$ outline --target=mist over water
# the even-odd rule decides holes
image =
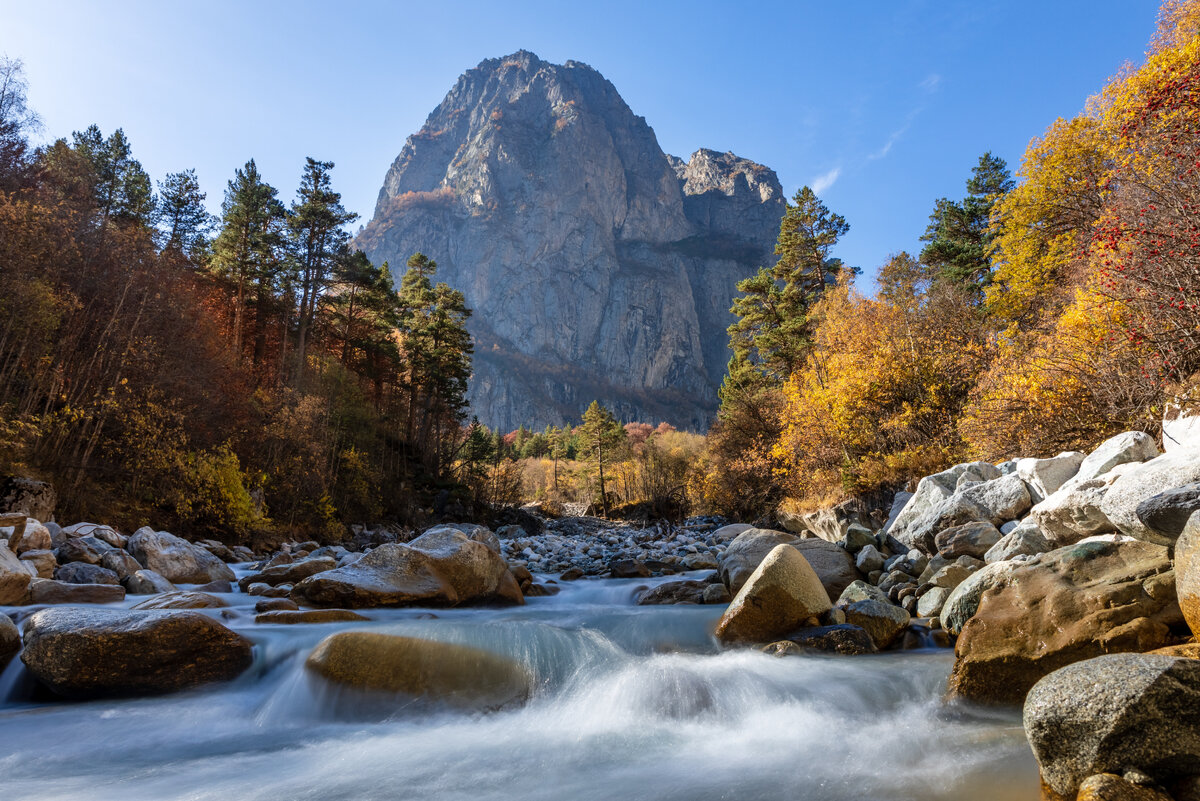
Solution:
[[[774,657],[747,650],[721,652],[709,636],[722,607],[637,607],[631,602],[638,582],[590,581],[566,585],[562,594],[515,609],[432,610],[369,611],[372,623],[310,626],[256,626],[245,595],[224,595],[238,615],[224,622],[255,640],[257,662],[236,682],[159,698],[71,703],[38,701],[15,661],[0,678],[0,770],[4,799],[120,799],[124,801],[377,800],[638,799],[704,801],[720,799],[966,799],[982,801],[1038,798],[1037,773],[1017,715],[944,704],[942,696],[953,655],[944,650],[861,657]],[[363,627],[483,647],[521,661],[536,676],[535,694],[525,706],[483,713],[458,711],[438,704],[337,689],[304,670],[304,659],[316,642],[334,631]]]

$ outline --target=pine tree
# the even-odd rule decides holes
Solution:
[[[757,274],[740,282],[737,288],[742,295],[735,300],[731,312],[739,318],[729,329],[731,347],[738,362],[751,364],[779,383],[799,366],[810,344],[812,328],[807,311],[846,268],[840,260],[830,255],[835,243],[850,229],[842,216],[830,212],[809,187],[803,187],[795,196],[785,212],[775,250],[778,260],[772,268],[761,268]]]
[[[92,168],[94,200],[104,226],[111,221],[126,224],[147,226],[153,224],[156,206],[150,179],[138,161],[132,158],[131,147],[122,130],[118,129],[106,139],[94,123],[84,132],[73,132],[73,148],[86,159]]]
[[[598,467],[600,496],[604,515],[608,516],[609,509],[605,482],[604,465],[612,461],[617,451],[627,438],[625,430],[609,410],[594,400],[582,416],[583,424],[580,431],[580,437],[588,456]]]
[[[207,195],[201,190],[194,170],[190,169],[182,172],[169,174],[159,185],[160,197],[160,228],[165,238],[164,251],[181,255],[197,263],[208,248],[208,235],[215,221],[203,205]]]
[[[213,244],[212,271],[232,283],[234,298],[234,352],[242,354],[246,313],[252,294],[256,311],[257,333],[253,363],[258,364],[263,361],[265,308],[284,271],[283,254],[286,211],[277,197],[277,189],[262,181],[253,158],[228,183],[222,207],[221,229]]]
[[[986,288],[991,282],[990,246],[996,234],[990,229],[991,212],[997,201],[1015,186],[1004,160],[988,152],[980,157],[967,184],[967,196],[959,203],[943,197],[937,200],[926,231],[921,240],[928,243],[921,252],[920,258],[933,280],[964,288],[978,301],[982,301]]]
[[[298,266],[299,307],[297,314],[297,382],[302,375],[309,346],[309,334],[315,319],[319,302],[326,289],[339,254],[344,251],[350,236],[342,227],[356,219],[358,215],[348,211],[342,206],[340,193],[332,191],[329,172],[335,165],[331,162],[322,162],[308,157],[296,199],[293,203],[289,220]]]

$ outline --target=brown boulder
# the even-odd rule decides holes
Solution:
[[[307,660],[306,666],[329,681],[363,690],[406,694],[446,702],[458,706],[492,708],[526,700],[532,690],[532,677],[521,664],[490,652],[462,645],[373,632],[351,631],[331,635],[318,644]]]
[[[766,529],[748,529],[737,536],[718,560],[721,580],[735,596],[757,567],[777,545],[786,544],[795,548],[804,556],[823,584],[831,601],[835,601],[847,586],[862,577],[855,566],[853,557],[838,545],[819,538],[801,538],[788,533]]]
[[[1190,517],[1175,543],[1174,562],[1179,603],[1185,618],[1194,635],[1200,632],[1200,511]]]
[[[299,610],[289,610],[282,609],[263,612],[256,615],[255,622],[262,624],[314,624],[319,623],[368,621],[369,618],[349,610],[339,609]]]
[[[830,600],[817,575],[803,555],[789,545],[777,545],[758,566],[729,605],[716,627],[716,636],[724,643],[770,643],[805,626],[809,619],[817,617],[831,608]]]
[[[40,610],[25,622],[23,663],[38,680],[59,695],[78,698],[159,693],[232,678],[243,672],[252,662],[251,642],[199,612],[134,611],[59,607]]]
[[[19,558],[4,544],[0,544],[0,606],[7,605],[15,605],[23,603],[33,576]]]
[[[1143,542],[1112,542],[1096,541],[1069,546],[1042,555],[1002,577],[983,595],[976,613],[965,625],[956,645],[956,659],[949,686],[952,695],[986,703],[1019,704],[1036,681],[1060,667],[1107,653],[1150,650],[1167,644],[1168,627],[1184,622],[1175,595],[1175,576],[1165,547]]]
[[[216,608],[223,608],[227,606],[226,602],[210,594],[197,591],[178,591],[156,595],[131,607],[137,610],[197,609]]]

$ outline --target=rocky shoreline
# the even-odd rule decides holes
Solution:
[[[1025,725],[1050,798],[1195,798],[1200,784],[1200,721],[1190,709],[1191,693],[1200,693],[1200,649],[1192,635],[1200,629],[1200,446],[1172,441],[1164,454],[1149,436],[1131,431],[1110,439],[1088,454],[961,465],[925,478],[883,510],[843,507],[814,515],[784,517],[778,529],[706,518],[642,528],[590,518],[535,520],[525,527],[442,524],[404,543],[375,531],[359,546],[290,543],[267,555],[210,541],[193,542],[145,527],[127,536],[107,526],[82,522],[65,527],[21,513],[0,517],[0,604],[15,610],[0,617],[0,669],[16,656],[36,681],[54,695],[67,699],[156,694],[237,677],[253,663],[253,644],[220,621],[221,593],[238,592],[257,597],[255,622],[263,625],[367,621],[356,609],[524,604],[526,597],[556,594],[566,582],[605,577],[649,580],[637,593],[640,604],[726,604],[714,634],[725,647],[756,648],[779,657],[816,652],[852,655],[953,645],[956,656],[947,696],[977,704],[1024,705]],[[308,669],[325,680],[363,689],[451,697],[484,709],[521,702],[531,692],[518,667],[484,651],[384,634],[340,632],[324,639],[309,657]],[[379,670],[400,660],[405,670]],[[480,682],[481,664],[492,680]]]

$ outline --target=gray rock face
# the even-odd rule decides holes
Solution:
[[[948,559],[954,559],[964,555],[982,559],[990,548],[1000,541],[1001,535],[998,529],[989,522],[982,521],[962,524],[942,531],[936,535],[935,540],[938,553]]]
[[[410,136],[386,176],[373,217],[356,242],[376,264],[387,260],[399,274],[411,254],[419,250],[438,262],[438,278],[463,291],[474,313],[468,325],[477,343],[469,399],[482,422],[507,430],[523,424],[563,423],[597,397],[626,419],[671,419],[676,425],[703,428],[717,405],[717,390],[727,361],[726,334],[736,282],[769,262],[786,202],[774,171],[733,155],[700,149],[687,163],[664,155],[650,126],[630,110],[611,83],[582,63],[550,64],[525,51],[486,61],[463,75],[417,133]]]
[[[1073,797],[1080,784],[1091,775],[1102,773],[1121,774],[1132,767],[1163,786],[1181,777],[1200,773],[1200,660],[1148,654],[1112,654],[1069,665],[1046,676],[1033,687],[1025,701],[1023,715],[1026,733],[1039,763],[1044,781],[1063,797]]]
[[[1143,525],[1157,536],[1174,540],[1178,537],[1194,513],[1200,511],[1200,483],[1194,483],[1182,487],[1174,488],[1153,496],[1138,504],[1136,508],[1136,515]]]
[[[1200,481],[1200,451],[1177,450],[1142,463],[1125,472],[1113,482],[1100,503],[1101,510],[1121,533],[1139,539],[1169,546],[1174,543],[1174,536],[1167,536],[1143,523],[1136,514],[1139,504],[1163,492]]]
[[[1024,521],[1007,533],[984,554],[984,561],[989,564],[997,562],[1010,560],[1017,556],[1026,555],[1032,556],[1052,550],[1054,546],[1045,538],[1034,523]]]

